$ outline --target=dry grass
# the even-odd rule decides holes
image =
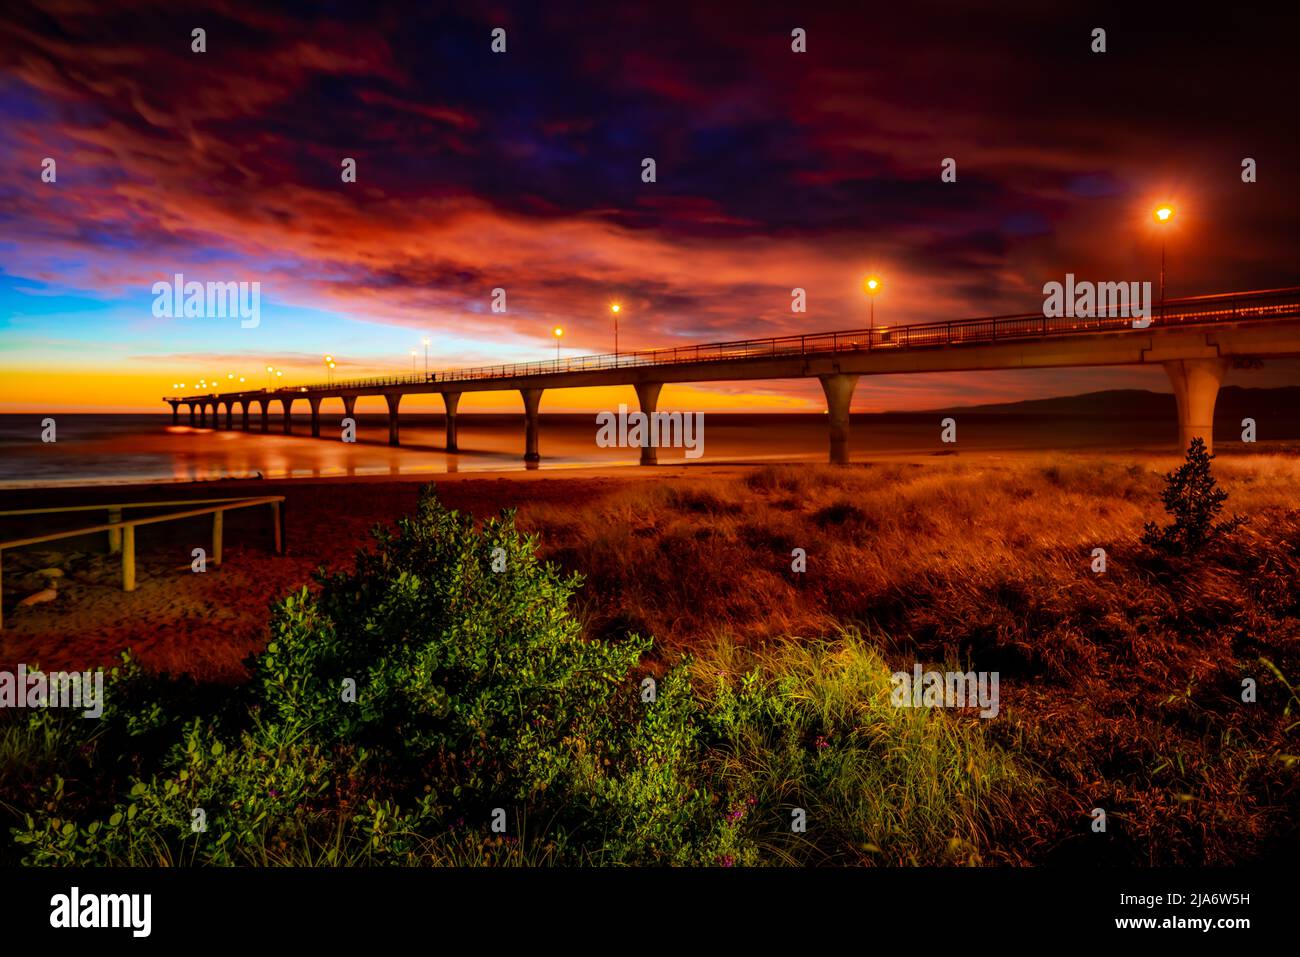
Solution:
[[[1015,858],[1029,860],[1087,859],[1163,863],[1229,863],[1294,850],[1297,791],[1292,693],[1264,659],[1294,686],[1300,674],[1300,511],[1295,504],[1300,458],[1265,455],[1219,458],[1214,471],[1248,526],[1202,560],[1170,561],[1139,544],[1142,522],[1163,517],[1158,495],[1174,459],[1039,457],[972,463],[949,459],[918,465],[764,467],[740,479],[682,478],[628,486],[583,509],[542,505],[521,510],[521,525],[541,533],[543,553],[586,575],[584,618],[594,634],[652,633],[665,660],[687,650],[706,657],[723,644],[756,651],[778,642],[826,636],[851,626],[870,636],[892,667],[942,662],[1001,673],[1003,712],[989,730],[1035,763],[1055,783],[1042,807],[1024,808]],[[1088,813],[1105,807],[1110,823],[1105,836],[1091,833]],[[1240,703],[1242,679],[1258,682],[1259,703]],[[806,550],[807,573],[791,572],[791,551]],[[1092,550],[1107,550],[1107,572],[1092,573]]]

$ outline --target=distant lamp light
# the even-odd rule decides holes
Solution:
[[[619,313],[621,310],[621,305],[617,304],[613,304],[611,307],[611,312],[615,313]]]
[[[1174,217],[1174,211],[1171,206],[1165,205],[1155,209],[1154,214],[1155,219],[1161,223],[1167,223]]]
[[[869,323],[870,327],[874,328],[874,297],[879,291],[882,285],[881,280],[875,276],[870,276],[865,279],[864,286],[869,297],[870,307],[870,318]]]

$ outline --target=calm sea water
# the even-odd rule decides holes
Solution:
[[[57,443],[41,442],[41,415],[0,415],[0,487],[171,481],[182,482],[263,476],[268,479],[381,475],[405,476],[449,472],[523,470],[524,433],[521,416],[463,413],[459,418],[459,455],[446,453],[441,415],[402,417],[402,448],[388,447],[385,416],[358,416],[358,442],[350,445],[338,440],[338,423],[323,417],[322,429],[334,439],[311,439],[309,416],[294,417],[295,435],[202,429],[171,425],[170,415],[57,415]],[[940,413],[854,415],[851,445],[854,455],[1094,448],[1164,448],[1175,442],[1174,422],[1163,416],[1118,419],[1111,417],[984,414],[957,411],[958,445],[940,442]],[[739,415],[707,414],[704,423],[703,457],[687,461],[683,449],[660,449],[661,464],[794,461],[825,461],[828,442],[826,416],[817,414]],[[542,470],[637,464],[636,449],[598,447],[595,415],[542,415],[539,440]]]

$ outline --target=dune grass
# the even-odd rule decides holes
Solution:
[[[1296,846],[1296,732],[1287,710],[1300,668],[1300,459],[1285,454],[1217,458],[1213,470],[1247,525],[1204,555],[1183,560],[1159,554],[1141,542],[1143,522],[1162,517],[1163,474],[1180,460],[1027,456],[1012,459],[834,467],[803,465],[760,468],[741,478],[670,479],[629,487],[586,509],[525,508],[520,521],[541,534],[545,554],[588,574],[582,611],[589,630],[597,634],[633,630],[656,634],[658,653],[708,656],[729,645],[762,657],[855,627],[892,668],[908,669],[916,661],[1001,672],[1004,713],[988,732],[1047,776],[1042,800],[1016,809],[1025,826],[1004,852],[1014,859],[1224,864],[1266,857]],[[1104,840],[1092,840],[1091,810],[1107,808],[1111,823]],[[790,570],[795,548],[807,553],[807,573]],[[1259,688],[1254,705],[1240,700],[1247,678]],[[1106,552],[1105,574],[1092,571],[1097,548]]]

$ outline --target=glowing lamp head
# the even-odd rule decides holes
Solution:
[[[269,373],[274,372],[273,367],[268,365],[266,368],[266,372]]]
[[[558,326],[553,329],[553,335],[558,338],[563,335],[563,329]]]
[[[1163,224],[1168,222],[1173,218],[1174,210],[1169,206],[1165,205],[1155,209],[1154,214],[1156,221]]]
[[[614,304],[610,307],[612,313],[617,314],[621,311],[621,304]]]
[[[876,277],[872,276],[867,278],[864,285],[868,294],[873,295],[878,292],[881,286],[881,281]]]

